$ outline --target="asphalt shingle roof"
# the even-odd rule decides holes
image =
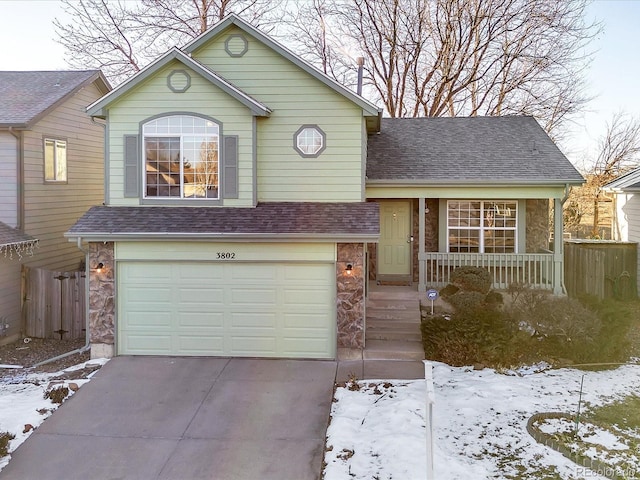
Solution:
[[[177,207],[150,206],[132,207],[102,206],[93,207],[65,234],[71,237],[82,236],[130,236],[134,235],[189,236],[216,237],[220,236],[267,235],[277,234],[299,236],[359,236],[377,237],[379,233],[379,207],[377,203],[306,203],[280,202],[278,203],[262,203],[254,208]]]
[[[0,247],[28,243],[34,243],[38,240],[9,226],[2,222],[0,222]]]
[[[85,82],[99,73],[96,69],[85,71],[0,71],[0,126],[10,126],[23,127],[27,126],[37,119],[41,114],[81,86]]]
[[[421,181],[429,183],[453,182],[458,183],[506,183],[510,182],[525,183],[583,183],[583,178],[540,126],[532,116],[505,116],[501,117],[407,118],[383,118],[381,133],[368,136],[367,179],[377,181]]]

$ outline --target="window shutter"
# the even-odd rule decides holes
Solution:
[[[223,198],[238,198],[238,144],[238,136],[223,136],[223,166],[224,170],[223,175]]]
[[[139,197],[139,187],[140,181],[139,177],[140,167],[139,154],[138,135],[124,135],[124,197]]]

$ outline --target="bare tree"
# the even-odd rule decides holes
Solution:
[[[265,26],[273,19],[269,16],[276,4],[268,0],[141,0],[137,1],[115,0],[62,0],[66,12],[71,19],[67,24],[54,19],[58,42],[66,49],[68,65],[75,68],[100,68],[111,81],[116,84],[138,71],[172,46],[181,46],[205,31],[216,22],[233,12],[254,24]]]
[[[606,131],[599,141],[599,153],[592,169],[587,176],[587,189],[592,196],[594,213],[593,218],[592,236],[598,236],[599,212],[599,205],[603,198],[603,186],[637,166],[640,159],[640,120],[620,110],[613,115],[611,121],[607,123]]]
[[[334,29],[326,38],[339,39],[340,45],[312,49],[317,30],[308,25],[314,15],[304,16],[307,27],[299,31],[297,42],[303,54],[316,63],[324,63],[324,52],[343,48],[360,50],[367,59],[366,79],[376,101],[381,101],[390,116],[460,116],[522,114],[534,115],[548,132],[559,133],[558,128],[566,117],[579,110],[588,99],[583,94],[583,74],[591,56],[585,52],[589,42],[599,32],[599,25],[585,23],[586,0],[565,0],[561,2],[545,0],[325,0],[320,2],[323,9],[322,24]],[[354,66],[326,71],[338,79],[345,74],[345,68],[355,73]],[[311,13],[314,7],[302,5],[301,9]]]

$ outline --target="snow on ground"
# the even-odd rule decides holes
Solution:
[[[435,404],[433,413],[434,423],[435,478],[450,480],[487,479],[604,478],[575,464],[556,452],[536,442],[526,431],[527,420],[535,413],[557,411],[576,414],[581,380],[584,374],[583,401],[592,406],[608,403],[631,394],[640,395],[640,366],[630,365],[607,371],[589,372],[572,369],[562,369],[533,373],[534,369],[515,375],[505,375],[490,369],[479,371],[434,363]],[[426,386],[423,380],[413,381],[359,381],[360,390],[337,389],[327,436],[325,480],[362,479],[426,479],[425,409]]]
[[[52,403],[50,399],[45,399],[44,395],[53,379],[61,375],[64,371],[49,373],[34,373],[26,374],[16,369],[16,375],[0,380],[0,432],[8,432],[15,435],[9,446],[9,453],[11,453],[29,437],[33,431],[24,432],[25,425],[29,424],[36,428],[58,408],[59,404]],[[96,359],[65,369],[65,372],[81,369],[89,365],[104,365],[108,359]],[[68,387],[68,383],[74,383],[79,387],[88,382],[94,372],[86,379],[80,379],[56,382],[55,387],[62,386]],[[6,466],[10,459],[10,455],[0,458],[0,471]],[[70,390],[70,397],[74,392]]]

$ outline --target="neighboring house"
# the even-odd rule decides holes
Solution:
[[[614,200],[613,219],[613,239],[626,242],[640,242],[640,167],[605,185],[604,190],[613,193]],[[636,284],[638,287],[638,292],[640,295],[640,277]],[[640,276],[640,259],[639,257],[638,270]]]
[[[561,220],[561,202],[571,185],[583,182],[581,177],[532,118],[420,119],[382,119],[380,109],[335,82],[233,14],[183,48],[170,51],[88,108],[89,115],[107,120],[107,205],[94,207],[66,233],[70,241],[88,243],[90,275],[90,323],[92,355],[141,354],[335,358],[338,347],[363,348],[367,281],[417,283],[420,289],[445,283],[447,271],[457,263],[478,262],[495,267],[496,285],[520,279],[562,293],[562,221],[555,223],[555,252],[549,252],[549,199],[553,200]]]
[[[96,124],[86,114],[85,107],[107,93],[110,87],[100,71],[59,71],[29,72],[0,72],[0,205],[0,324],[3,343],[16,339],[21,333],[21,311],[23,302],[22,271],[24,266],[60,271],[77,270],[85,257],[81,250],[64,238],[64,234],[89,207],[102,202],[104,197],[104,126]]]

